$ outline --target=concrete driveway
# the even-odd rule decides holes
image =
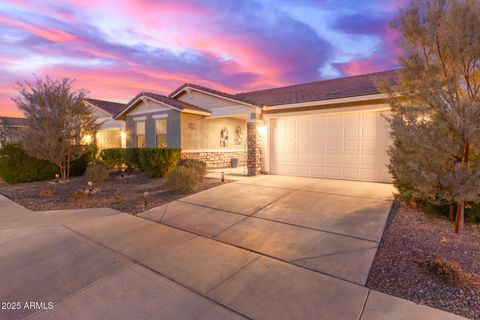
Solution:
[[[374,183],[278,176],[271,175],[247,179],[202,192],[140,214],[142,217],[249,250],[351,282],[364,285],[387,219],[392,202],[393,185]]]
[[[0,196],[0,302],[20,302],[20,307],[12,311],[12,303],[0,310],[0,319],[160,319],[362,319],[461,319],[450,314],[370,290],[363,286],[391,204],[391,185],[269,176],[263,176],[225,185],[199,193],[142,214],[142,218],[107,209],[68,210],[34,213]]]

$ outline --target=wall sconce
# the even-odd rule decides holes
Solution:
[[[86,144],[91,144],[92,142],[92,135],[88,134],[89,135],[85,135],[82,140],[83,140],[83,143]]]
[[[257,127],[258,132],[262,137],[266,135],[267,133],[267,126],[265,125],[261,125]]]

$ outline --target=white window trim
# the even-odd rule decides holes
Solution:
[[[146,121],[147,117],[145,116],[141,116],[143,117],[134,117],[133,120],[135,122],[142,121]]]
[[[166,123],[166,128],[165,126],[166,132],[165,131],[166,139],[166,144],[168,148],[168,122],[167,117],[168,119],[168,114],[167,114],[163,117],[161,117],[155,118],[155,115],[154,118],[156,120],[163,120],[163,119],[167,120]],[[156,121],[155,122],[155,145],[157,148],[158,144],[158,135],[159,133],[157,132]],[[162,115],[156,115],[159,116],[164,116]]]
[[[153,115],[152,118],[155,119],[161,119],[168,118],[168,114],[156,114],[158,115]]]

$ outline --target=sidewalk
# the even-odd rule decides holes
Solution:
[[[101,319],[142,319],[151,318],[174,319],[241,319],[245,317],[255,319],[424,319],[463,319],[454,315],[377,292],[364,287],[270,257],[191,233],[109,209],[92,209],[34,213],[2,197],[0,201],[0,271],[2,275],[0,301],[54,301],[54,310],[41,311],[29,310],[0,312],[0,319],[22,318],[27,315],[34,319],[94,318]]]

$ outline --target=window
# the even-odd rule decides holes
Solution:
[[[156,119],[155,121],[156,135],[156,147],[159,148],[163,148],[167,147],[167,119]]]
[[[145,147],[145,122],[142,121],[141,123],[140,121],[135,123],[136,131],[136,141],[137,147],[141,147],[141,148]]]

